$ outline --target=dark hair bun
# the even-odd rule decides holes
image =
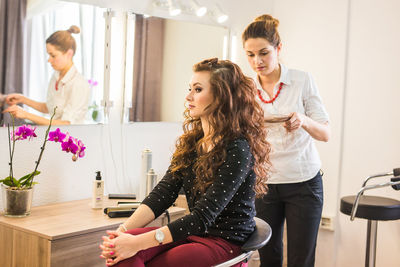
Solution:
[[[71,33],[72,35],[72,33],[76,34],[80,33],[80,28],[78,26],[72,25],[67,31]]]

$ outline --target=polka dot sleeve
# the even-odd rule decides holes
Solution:
[[[155,187],[152,191],[141,203],[146,205],[151,208],[156,218],[159,216],[174,203],[178,195],[179,191],[182,186],[182,178],[176,174],[172,175],[168,170],[163,178]]]

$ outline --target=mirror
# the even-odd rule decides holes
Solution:
[[[192,73],[192,66],[202,60],[213,57],[226,58],[227,54],[227,42],[229,35],[229,29],[221,27],[183,21],[150,17],[146,18],[141,15],[136,15],[135,24],[133,67],[133,79],[130,87],[125,87],[125,102],[127,106],[124,111],[131,121],[159,121],[176,122],[183,121],[183,117],[185,97],[188,92],[188,86]]]
[[[229,29],[225,27],[206,24],[154,17],[145,18],[141,15],[133,15],[133,25],[121,23],[120,29],[115,29],[112,25],[112,32],[126,31],[125,66],[119,73],[125,72],[125,82],[120,86],[113,82],[109,89],[110,99],[113,104],[111,111],[117,113],[123,109],[123,122],[146,121],[183,121],[184,102],[192,72],[192,66],[201,60],[212,57],[226,58],[229,35]],[[28,85],[24,90],[24,94],[37,101],[46,102],[48,82],[54,70],[47,61],[48,57],[45,46],[45,40],[53,31],[61,29],[67,29],[72,25],[76,25],[81,28],[81,34],[73,35],[77,43],[77,50],[74,57],[74,63],[78,70],[87,80],[91,80],[91,96],[88,113],[84,124],[101,123],[107,121],[108,115],[104,116],[103,105],[107,96],[104,89],[104,80],[106,25],[104,14],[108,9],[72,2],[61,2],[29,17],[29,23],[30,33],[28,39],[29,46]],[[141,19],[141,24],[155,19],[162,29],[160,41],[161,45],[157,49],[157,54],[149,48],[148,53],[154,64],[148,69],[140,70],[142,51],[138,49],[144,41],[143,36],[138,34],[138,24]],[[147,81],[149,77],[159,84],[158,90],[154,93],[146,83],[139,85],[143,79]],[[112,42],[111,53],[116,49],[122,50]],[[117,65],[123,68],[124,64],[115,64],[111,62],[112,70]],[[152,102],[143,102],[142,99],[152,99]],[[118,99],[121,94],[123,105]],[[139,93],[134,87],[141,89]],[[29,109],[39,115],[44,115]]]
[[[89,82],[90,94],[88,101],[88,111],[84,120],[83,124],[93,124],[103,122],[101,107],[101,101],[103,97],[104,53],[104,38],[105,24],[103,14],[106,9],[82,4],[56,1],[47,3],[46,7],[28,7],[27,18],[28,31],[26,50],[26,85],[23,91],[24,95],[38,102],[46,102],[49,83],[54,71],[48,61],[49,56],[46,51],[46,39],[54,32],[60,30],[67,30],[72,25],[77,25],[80,29],[80,34],[72,34],[76,42],[76,50],[73,60],[75,66],[78,72]],[[43,117],[50,118],[50,114],[43,114],[27,106],[23,107],[30,112]]]

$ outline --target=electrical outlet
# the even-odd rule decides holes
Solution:
[[[329,216],[323,215],[320,222],[320,228],[323,229],[331,231],[334,231],[334,218],[333,216]]]

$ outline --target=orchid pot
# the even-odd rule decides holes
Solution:
[[[4,210],[4,216],[11,217],[24,217],[29,215],[30,213],[32,203],[33,191],[33,186],[28,188],[22,188],[18,189],[15,187],[9,187],[2,184],[2,191]]]

